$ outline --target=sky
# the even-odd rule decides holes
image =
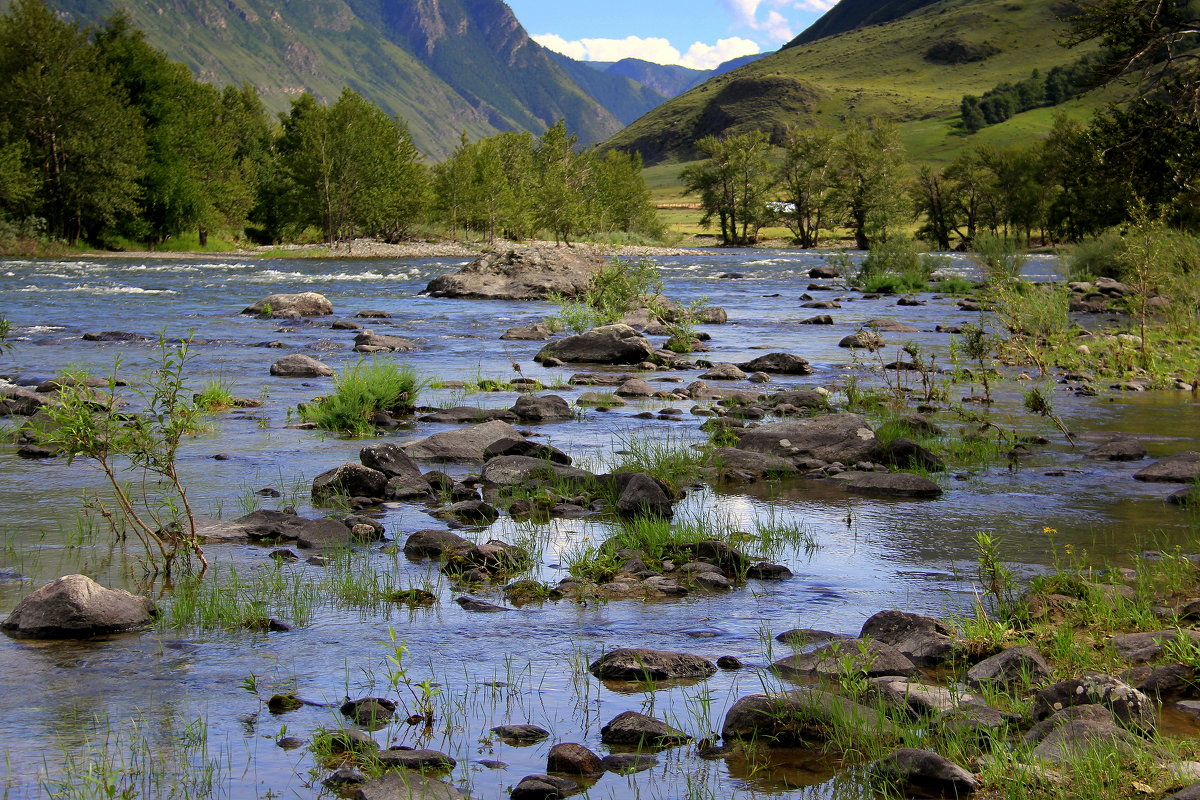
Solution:
[[[836,3],[831,0],[505,0],[524,27],[541,45],[579,60],[612,61],[632,57],[663,64],[679,64],[698,69],[709,69],[735,57],[775,50],[801,32]]]

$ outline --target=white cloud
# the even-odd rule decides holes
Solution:
[[[801,0],[795,4],[795,8],[805,11],[823,13],[833,8],[836,4],[836,0]]]
[[[772,40],[782,42],[789,41],[795,37],[795,35],[787,19],[777,11],[770,11],[765,22],[761,23],[760,30],[764,31]]]
[[[760,53],[761,48],[751,40],[735,37],[720,40],[714,45],[708,45],[701,42],[696,42],[690,47],[680,63],[686,66],[698,69],[711,69],[726,61],[742,56]]]
[[[578,60],[613,62],[628,58],[636,58],[660,64],[676,64],[698,69],[709,69],[731,59],[760,52],[760,45],[750,40],[737,37],[722,39],[711,45],[701,42],[694,42],[683,54],[666,39],[653,37],[647,38],[632,36],[621,39],[587,38],[578,40],[567,40],[557,34],[539,34],[531,37],[537,42],[547,48]]]
[[[577,60],[613,62],[628,58],[636,58],[660,64],[682,64],[683,55],[667,39],[655,37],[646,38],[631,36],[621,39],[589,38],[571,41],[554,34],[541,34],[530,37],[543,46]]]
[[[736,24],[751,27],[755,27],[757,11],[762,0],[721,0],[722,4],[732,13]]]

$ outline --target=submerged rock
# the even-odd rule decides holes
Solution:
[[[1139,481],[1150,482],[1189,483],[1200,480],[1200,452],[1194,451],[1185,451],[1154,463],[1135,473],[1134,478]]]
[[[84,638],[142,629],[150,624],[156,612],[155,604],[150,599],[121,590],[107,589],[86,576],[76,574],[62,577],[43,586],[20,601],[6,619],[0,623],[0,629],[12,636],[34,638]]]
[[[900,497],[924,499],[935,499],[943,494],[943,489],[931,480],[916,474],[900,472],[896,473],[872,472],[853,475],[845,480],[846,489],[861,493],[889,497]]]
[[[466,796],[452,785],[432,779],[411,770],[388,771],[381,776],[370,780],[359,788],[353,796],[355,800],[465,800]]]
[[[692,737],[655,718],[633,711],[625,711],[601,728],[601,741],[606,744],[658,748],[673,747],[686,744]]]
[[[978,790],[979,784],[972,774],[959,765],[932,751],[909,748],[899,748],[888,756],[869,765],[867,769],[872,778],[885,784],[889,789],[898,790],[905,794],[912,794],[914,790],[924,795],[952,797],[965,797]]]

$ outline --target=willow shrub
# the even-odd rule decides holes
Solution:
[[[298,406],[300,418],[326,430],[361,437],[373,435],[377,427],[371,418],[378,413],[399,416],[411,414],[424,384],[410,367],[389,362],[359,362],[346,368],[335,378],[333,394],[317,399],[311,403]]]

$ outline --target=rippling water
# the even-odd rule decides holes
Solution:
[[[429,743],[460,760],[453,777],[480,798],[499,798],[524,775],[544,771],[546,750],[555,741],[581,741],[602,752],[598,727],[623,710],[648,710],[699,737],[717,729],[732,701],[772,680],[756,669],[720,674],[699,685],[646,693],[601,685],[580,669],[607,647],[642,646],[768,663],[771,636],[790,627],[815,627],[853,634],[873,612],[890,607],[937,613],[962,609],[971,598],[972,538],[980,529],[999,533],[1019,572],[1028,575],[1052,562],[1052,546],[1071,544],[1103,562],[1150,543],[1182,542],[1195,520],[1161,502],[1167,490],[1130,479],[1138,465],[1090,463],[1064,445],[1055,445],[1010,473],[1005,467],[953,477],[942,500],[921,502],[866,500],[814,482],[692,492],[678,513],[752,531],[757,520],[802,524],[819,543],[817,551],[785,550],[777,555],[797,574],[790,582],[751,584],[723,597],[696,595],[673,602],[546,603],[499,615],[466,614],[430,567],[375,552],[360,562],[406,585],[436,584],[440,603],[428,611],[317,609],[311,622],[285,634],[157,631],[92,643],[35,643],[0,638],[0,740],[7,797],[38,797],[49,792],[44,776],[79,772],[87,758],[105,751],[94,730],[140,731],[155,753],[203,762],[184,742],[202,740],[220,767],[215,795],[239,798],[315,796],[321,788],[310,754],[275,747],[282,726],[298,737],[339,724],[335,708],[313,706],[276,718],[242,684],[253,675],[262,695],[290,688],[317,702],[392,692],[385,679],[388,629],[407,642],[410,675],[440,683],[440,722]],[[120,359],[122,375],[146,368],[153,344],[83,342],[85,332],[117,330],[196,339],[193,384],[223,378],[238,394],[265,398],[264,408],[219,415],[209,433],[187,444],[180,461],[196,506],[206,515],[239,516],[270,486],[304,512],[311,477],[356,456],[362,443],[286,428],[289,408],[330,388],[328,380],[290,381],[269,377],[268,366],[286,352],[306,352],[337,368],[354,362],[351,331],[333,331],[326,323],[278,323],[241,316],[237,312],[271,292],[310,290],[327,295],[343,317],[364,309],[387,310],[391,319],[366,321],[370,329],[414,338],[422,349],[405,357],[423,375],[455,380],[512,375],[512,361],[547,384],[572,373],[533,364],[539,343],[498,341],[504,328],[538,320],[554,310],[546,304],[473,302],[419,297],[428,280],[463,263],[455,260],[255,260],[209,257],[198,259],[0,261],[0,313],[14,324],[16,349],[0,362],[0,371],[25,381],[47,378],[69,364],[104,370]],[[731,324],[709,327],[712,361],[744,362],[770,347],[811,360],[817,374],[776,385],[827,385],[851,371],[878,381],[868,357],[858,362],[836,342],[870,318],[905,321],[923,332],[902,335],[945,361],[948,338],[933,327],[973,320],[947,299],[912,308],[843,291],[811,292],[818,299],[843,298],[841,310],[800,308],[809,269],[825,261],[820,252],[732,252],[658,259],[671,297],[725,306]],[[20,573],[24,579],[0,578],[0,615],[38,584],[80,570],[112,586],[136,587],[126,559],[79,527],[79,497],[100,482],[82,463],[18,460],[13,446],[0,443],[0,574]],[[592,789],[590,797],[681,797],[702,783],[717,797],[757,796],[814,786],[805,796],[828,796],[837,778],[799,753],[782,753],[768,768],[698,760],[685,748],[661,754],[659,767],[627,778],[608,775]],[[1057,409],[1078,432],[1142,432],[1154,456],[1196,448],[1200,409],[1187,395],[1121,394],[1087,400],[1056,391]],[[547,441],[600,468],[633,437],[697,439],[700,417],[677,423],[635,420],[633,414],[681,403],[648,401],[539,429]],[[538,577],[556,581],[570,552],[606,536],[603,523],[564,520],[532,529],[503,518],[477,538],[537,537],[543,548]],[[514,749],[488,738],[490,726],[530,721],[554,732],[550,743]],[[208,548],[221,569],[251,574],[269,564],[264,547],[228,545]],[[437,524],[421,506],[397,506],[380,515],[392,538]],[[423,395],[422,402],[510,406],[512,394],[460,395],[444,390]],[[1004,395],[995,412],[1002,424],[1049,434],[1017,411],[1019,397]],[[414,743],[419,732],[401,724],[376,734],[382,743]],[[400,442],[448,428],[420,424],[392,435]],[[1033,277],[1054,276],[1058,262],[1045,257],[1027,268]],[[324,571],[302,563],[282,569],[312,579]],[[833,315],[834,326],[799,325],[817,312]],[[955,259],[949,270],[970,275],[970,265]],[[108,754],[133,752],[127,743],[112,743]],[[497,771],[476,762],[495,759],[510,765]],[[277,339],[286,350],[258,346]],[[697,372],[672,373],[690,382]]]

